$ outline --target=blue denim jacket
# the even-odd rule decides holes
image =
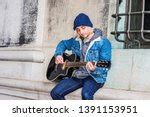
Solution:
[[[105,37],[99,37],[97,38],[92,41],[91,42],[87,50],[86,54],[85,59],[84,61],[88,62],[89,61],[97,61],[104,60],[111,61],[111,44],[107,38]],[[66,50],[71,50],[72,52],[73,53],[77,55],[78,56],[80,56],[81,52],[81,40],[77,38],[72,38],[68,40],[63,40],[57,45],[55,53],[55,56],[60,55],[62,55],[65,51]],[[90,75],[94,78],[97,83],[105,83],[107,75],[107,73],[109,69],[107,68],[100,67],[96,67],[96,70],[94,71],[88,71]]]

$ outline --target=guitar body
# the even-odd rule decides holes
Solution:
[[[65,77],[71,77],[72,75],[72,73],[76,68],[71,67],[69,68],[62,69],[62,66],[64,65],[60,64],[56,65],[55,62],[55,57],[53,56],[49,64],[47,69],[47,73],[46,76],[48,80],[53,81],[57,79],[58,80],[60,80],[64,78]],[[69,55],[65,53],[63,55],[64,61],[68,61],[72,62],[79,61],[79,58],[74,54]]]

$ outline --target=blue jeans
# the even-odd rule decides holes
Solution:
[[[92,77],[88,77],[84,79],[72,78],[68,78],[64,79],[57,84],[52,90],[50,93],[51,96],[53,100],[65,100],[65,96],[70,93],[82,87],[82,99],[85,100],[93,100],[93,97],[96,91],[102,87],[103,87],[104,83],[103,84],[99,83],[97,83]]]

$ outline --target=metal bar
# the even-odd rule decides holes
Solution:
[[[110,33],[114,35],[116,34],[125,33],[127,33],[127,31],[115,31],[117,32],[114,31]],[[129,33],[141,33],[141,30],[130,30]],[[142,32],[149,33],[150,33],[150,30],[145,30]]]
[[[150,13],[150,11],[143,11],[143,13],[148,14]]]
[[[130,41],[131,41],[130,32],[129,34],[130,29],[131,17],[130,13],[131,15],[131,2],[132,4],[131,0],[129,0],[129,9],[128,14],[129,12],[128,19],[128,23],[127,36]]]
[[[128,13],[123,13],[113,14],[112,17],[115,18],[121,16],[136,15],[141,15],[143,13],[141,12],[131,12],[130,14]]]
[[[142,15],[142,13],[146,14],[150,14],[150,11],[141,11],[139,12],[131,12],[130,14],[128,13],[120,13],[116,14],[118,13],[112,15],[113,19],[114,18],[121,16],[136,15]]]
[[[144,16],[146,11],[145,10],[145,0],[143,0],[143,4],[142,13],[142,21],[141,34],[142,39],[147,42],[150,42],[150,39],[144,37],[144,20],[145,16]]]
[[[150,14],[150,11],[141,11],[139,12],[132,12],[129,14],[134,15],[145,13],[146,14]]]
[[[144,30],[140,32],[146,33],[150,33],[150,30]]]
[[[127,33],[127,31],[115,31],[117,32],[114,31],[110,33],[114,35],[116,34],[123,33]],[[142,31],[140,30],[130,30],[129,33],[141,33]],[[150,33],[150,30],[144,30],[143,29],[143,33]]]
[[[130,30],[129,33],[141,33],[141,30]]]
[[[114,31],[110,33],[114,35],[116,34],[127,33],[126,31],[115,31],[117,32]]]
[[[115,22],[115,34],[117,32],[118,28],[118,23],[119,17],[116,17]],[[119,14],[119,0],[117,0],[116,7],[116,14]],[[119,42],[121,42],[125,43],[125,41],[123,40],[118,39],[118,35],[115,35],[115,39]]]
[[[116,34],[127,33],[127,31],[115,31],[117,32],[114,31],[110,33],[114,35]],[[130,30],[129,33],[141,33],[142,31],[140,30]],[[150,30],[144,30],[143,29],[143,33],[150,33]]]

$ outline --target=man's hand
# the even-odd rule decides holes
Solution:
[[[86,70],[87,69],[90,71],[94,71],[96,69],[96,65],[94,65],[90,62],[87,62],[86,66]]]
[[[63,64],[64,62],[64,60],[62,56],[61,55],[57,55],[59,56],[56,56],[55,60],[55,64]]]

